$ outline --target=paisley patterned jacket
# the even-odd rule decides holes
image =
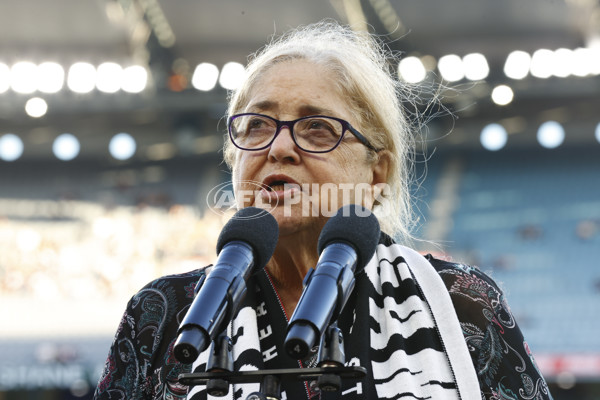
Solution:
[[[188,388],[178,383],[177,378],[180,373],[190,372],[191,366],[179,363],[173,356],[173,346],[177,336],[177,329],[192,302],[196,283],[203,274],[203,269],[187,273],[168,276],[154,280],[133,296],[128,304],[118,329],[95,393],[94,399],[186,399]],[[545,381],[536,365],[532,354],[514,318],[498,285],[488,276],[476,268],[446,261],[426,256],[441,277],[448,290],[457,314],[479,381],[482,400],[545,400],[552,399]],[[389,246],[394,243],[390,237],[382,233],[380,244]],[[270,321],[274,326],[282,325],[285,331],[285,314],[281,313],[280,321]],[[302,398],[313,398],[313,394],[308,390]]]

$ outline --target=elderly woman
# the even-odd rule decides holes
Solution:
[[[361,203],[378,217],[382,231],[373,259],[356,274],[356,285],[337,322],[345,338],[346,364],[365,367],[367,374],[362,380],[344,379],[338,392],[322,392],[309,382],[284,382],[281,398],[294,399],[340,398],[346,399],[405,398],[458,399],[548,399],[552,398],[497,284],[477,269],[422,256],[394,241],[409,243],[411,220],[409,192],[411,133],[399,102],[403,89],[388,70],[385,50],[371,37],[331,23],[322,23],[296,30],[271,43],[251,60],[244,83],[232,95],[228,111],[229,138],[225,147],[225,159],[232,170],[235,189],[239,207],[256,206],[268,209],[279,225],[279,238],[270,261],[248,280],[248,293],[230,325],[235,370],[295,368],[316,366],[314,352],[301,361],[290,358],[283,349],[287,324],[303,292],[303,278],[318,263],[317,240],[332,211],[347,203]],[[177,381],[180,373],[205,370],[208,352],[203,352],[193,365],[178,363],[172,352],[179,325],[194,298],[194,286],[207,269],[155,279],[132,298],[120,325],[95,394],[97,399],[201,399],[210,397],[203,386],[188,387]],[[230,395],[243,399],[258,388],[255,384],[233,385]]]

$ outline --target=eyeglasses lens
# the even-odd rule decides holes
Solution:
[[[306,151],[314,151],[321,152],[333,149],[338,143],[342,136],[344,128],[340,122],[334,119],[325,117],[307,117],[296,121],[293,127],[293,132],[296,143],[300,148]],[[256,115],[240,115],[231,121],[231,133],[232,139],[238,147],[250,150],[262,148],[268,145],[273,139],[277,132],[277,122],[273,119],[264,116]]]

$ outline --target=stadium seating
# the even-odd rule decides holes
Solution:
[[[600,193],[600,158],[596,149],[574,151],[567,149],[486,153],[477,152],[461,155],[463,168],[457,195],[461,201],[453,214],[453,226],[447,237],[447,251],[458,259],[477,265],[500,283],[527,339],[534,351],[547,353],[588,352],[600,352],[600,321],[597,317],[600,307]]]

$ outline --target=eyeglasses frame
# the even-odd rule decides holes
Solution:
[[[286,121],[282,121],[267,115],[258,113],[242,113],[229,116],[227,123],[229,137],[233,145],[238,148],[245,151],[259,151],[270,147],[280,133],[283,127],[287,127],[290,131],[292,139],[296,146],[303,151],[311,153],[327,153],[332,151],[338,147],[342,141],[346,132],[349,131],[364,145],[368,148],[376,152],[380,151],[373,146],[364,135],[363,135],[351,125],[348,121],[335,117],[323,115],[314,115],[302,117],[294,120]],[[338,141],[331,149],[321,151],[307,150],[300,146],[296,140],[293,128],[295,124],[299,121],[312,118],[320,118],[318,117],[331,119],[337,121],[342,125],[342,132]],[[245,116],[254,116],[264,117],[273,121],[276,123],[276,131],[272,138],[266,145],[259,148],[251,149],[244,148],[238,145],[233,138],[232,127],[232,122],[237,118]]]

